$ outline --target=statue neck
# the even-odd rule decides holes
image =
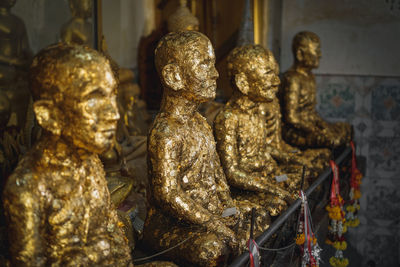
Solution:
[[[258,102],[252,100],[246,95],[245,95],[238,91],[235,91],[232,97],[232,100],[242,108],[245,110],[247,110],[252,108],[259,104]]]
[[[199,104],[198,102],[191,100],[186,99],[185,97],[181,95],[177,95],[176,93],[172,92],[168,92],[166,91],[170,89],[165,88],[164,95],[161,105],[160,111],[163,112],[168,113],[173,116],[178,117],[186,118],[188,117],[192,117],[197,111]]]
[[[312,67],[303,66],[305,65],[300,63],[301,62],[296,62],[293,67],[293,69],[297,72],[301,73],[307,76],[311,75],[312,73]]]

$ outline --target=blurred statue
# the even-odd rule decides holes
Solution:
[[[269,209],[271,215],[278,215],[286,206],[284,200],[291,201],[295,199],[300,187],[302,168],[302,164],[308,162],[305,158],[295,155],[291,152],[287,153],[279,150],[277,146],[273,144],[278,133],[276,127],[279,116],[274,114],[273,118],[266,113],[266,109],[274,99],[280,82],[277,71],[277,65],[271,52],[264,50],[260,45],[249,45],[235,48],[228,57],[228,73],[234,88],[234,94],[216,118],[214,124],[214,128],[218,151],[229,183],[234,187],[254,193],[245,193],[240,190],[238,196],[261,204]]]
[[[145,227],[144,241],[157,250],[167,249],[189,238],[188,242],[182,244],[170,251],[168,255],[197,266],[219,266],[230,249],[236,254],[244,249],[248,239],[251,207],[257,207],[258,216],[255,227],[256,235],[268,227],[269,219],[266,210],[247,201],[235,201],[231,198],[229,188],[217,154],[211,128],[197,110],[200,103],[212,100],[216,93],[216,81],[218,74],[215,68],[215,55],[211,44],[207,37],[200,33],[192,31],[170,33],[162,38],[155,52],[156,66],[164,87],[164,93],[161,109],[154,122],[149,134],[148,147],[148,159],[151,182],[153,206],[149,214]]]
[[[10,101],[11,107],[11,112],[10,125],[18,126],[21,129],[25,123],[26,116],[30,95],[26,79],[27,69],[30,63],[32,56],[32,52],[29,46],[28,38],[24,22],[18,17],[11,13],[10,9],[14,6],[16,0],[0,0],[0,90],[6,93]]]
[[[3,196],[5,212],[8,223],[8,233],[11,241],[10,245],[11,261],[13,266],[131,266],[130,251],[115,210],[113,210],[102,164],[97,154],[102,153],[111,147],[119,117],[116,99],[116,82],[107,59],[97,52],[88,48],[60,43],[46,48],[34,58],[30,72],[30,85],[35,100],[33,107],[39,124],[44,130],[41,138],[22,159],[6,184]]]
[[[187,1],[185,0],[179,0],[179,6],[174,13],[173,13],[168,17],[167,22],[167,27],[169,32],[186,31],[188,30],[193,31],[198,31],[199,29],[199,21],[196,16],[192,14],[187,6]]]
[[[312,147],[326,147],[328,148],[337,147],[348,144],[351,140],[352,130],[351,125],[344,123],[330,123],[323,120],[316,111],[316,81],[311,69],[318,68],[321,54],[319,37],[315,33],[309,32],[300,32],[293,39],[292,49],[295,59],[294,64],[289,70],[285,72],[283,78],[281,95],[283,119],[284,123],[283,135],[286,141],[292,144],[303,148]]]
[[[69,4],[72,17],[61,29],[61,41],[71,44],[78,44],[93,47],[94,33],[93,29],[93,25],[91,21],[92,13],[92,0],[69,0]]]

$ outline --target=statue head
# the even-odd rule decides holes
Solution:
[[[182,31],[190,30],[191,31],[198,31],[199,29],[199,21],[190,11],[187,6],[186,1],[187,0],[181,0],[179,6],[176,11],[172,14],[170,16],[167,21],[167,27],[169,32]]]
[[[7,125],[9,121],[11,114],[11,106],[10,101],[8,97],[5,93],[0,91],[0,129],[4,129]]]
[[[91,17],[92,15],[92,0],[69,0],[69,4],[72,16],[75,17],[86,19]]]
[[[312,32],[304,31],[296,34],[294,38],[293,37],[292,50],[296,64],[309,68],[316,68],[319,66],[319,62],[321,55],[320,40],[318,36]]]
[[[211,42],[206,36],[201,33],[193,31],[187,31],[183,32],[172,32],[163,37],[160,41],[155,51],[155,64],[163,85],[165,86],[164,94],[178,94],[187,99],[198,102],[205,102],[215,98],[216,94],[216,81],[218,77],[218,73],[215,67],[215,54]]]
[[[63,137],[77,147],[96,153],[101,153],[109,149],[112,145],[119,116],[116,98],[116,82],[108,60],[98,52],[92,49],[82,46],[61,43],[45,48],[36,55],[30,69],[30,85],[34,100],[33,108],[37,119],[42,128],[51,134]]]
[[[16,1],[17,0],[0,0],[0,7],[1,7],[9,9],[15,5]]]
[[[227,59],[228,75],[234,88],[242,94],[247,96],[254,101],[262,101],[260,102],[271,101],[274,99],[281,81],[278,76],[279,72],[279,67],[273,55],[269,50],[265,50],[261,45],[247,45],[245,46],[237,47],[231,51]]]

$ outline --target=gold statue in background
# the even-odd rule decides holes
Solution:
[[[61,40],[66,43],[73,44],[85,45],[93,48],[93,27],[92,23],[89,19],[91,18],[92,14],[92,0],[69,0],[69,4],[72,17],[61,29]]]
[[[256,203],[260,203],[268,209],[271,215],[278,215],[286,206],[285,200],[290,201],[296,198],[296,194],[300,188],[302,165],[306,162],[305,158],[281,151],[274,144],[277,133],[277,114],[267,114],[267,110],[274,99],[280,82],[278,75],[277,64],[271,52],[267,52],[260,45],[249,45],[235,48],[228,57],[228,73],[234,88],[234,94],[214,121],[214,130],[217,143],[217,147],[228,181],[233,187],[251,192],[238,192],[238,197],[244,198]],[[275,176],[287,175],[285,182]]]
[[[187,31],[198,31],[199,29],[199,21],[196,16],[192,14],[187,6],[187,1],[185,0],[179,0],[179,6],[176,11],[169,16],[167,20],[167,26],[168,32]]]
[[[130,251],[115,210],[113,210],[102,164],[97,155],[110,148],[115,132],[116,125],[119,118],[116,99],[116,82],[107,59],[95,51],[85,47],[62,44],[57,44],[42,50],[33,61],[30,72],[31,89],[35,99],[33,106],[38,122],[44,130],[41,138],[29,152],[22,158],[13,174],[9,177],[4,192],[3,199],[10,240],[11,263],[15,266],[131,266]]]
[[[32,56],[32,52],[29,46],[28,38],[24,22],[18,17],[11,13],[10,9],[14,6],[16,0],[0,0],[0,89],[7,94],[11,104],[11,124],[22,128],[25,123],[27,108],[29,102],[30,96],[26,79],[27,69],[30,63]]]
[[[229,247],[235,253],[242,251],[248,238],[250,218],[249,213],[252,207],[257,207],[256,235],[268,227],[269,219],[266,210],[249,202],[232,200],[227,182],[220,163],[211,129],[204,118],[196,111],[200,103],[212,100],[216,93],[216,81],[218,74],[215,68],[215,57],[212,45],[206,36],[193,30],[183,32],[172,32],[162,38],[155,52],[156,66],[164,87],[164,93],[161,108],[149,133],[148,148],[148,160],[153,193],[153,205],[146,223],[144,237],[147,244],[158,250],[169,248],[190,237],[188,241],[170,251],[169,255],[198,266],[217,266],[228,254]]]
[[[286,141],[296,146],[303,147],[325,147],[330,148],[345,145],[350,142],[352,133],[351,125],[344,123],[330,123],[325,121],[320,117],[315,108],[316,104],[316,84],[315,77],[311,70],[318,67],[321,54],[319,37],[315,33],[309,32],[299,32],[293,39],[292,49],[295,59],[294,64],[289,70],[284,73],[282,84],[281,98],[284,126],[283,135]]]

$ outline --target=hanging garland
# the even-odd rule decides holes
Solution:
[[[363,175],[357,167],[357,163],[355,146],[352,140],[350,144],[352,151],[352,158],[351,175],[350,186],[351,186],[349,195],[350,199],[349,204],[346,208],[347,213],[346,216],[346,225],[350,227],[357,227],[360,223],[357,214],[360,209],[360,203],[359,199],[361,198],[360,186]]]
[[[330,204],[326,207],[330,220],[329,233],[327,238],[326,243],[332,245],[336,250],[335,255],[331,257],[329,261],[331,266],[336,267],[346,267],[349,263],[348,259],[343,256],[343,251],[347,249],[347,244],[343,235],[347,230],[345,223],[345,213],[343,207],[344,201],[340,195],[339,180],[339,175],[338,168],[335,162],[331,159],[330,164],[333,174],[331,189],[330,200]]]
[[[319,246],[317,242],[317,238],[315,237],[310,209],[309,209],[306,196],[304,192],[300,190],[300,196],[302,201],[300,217],[298,232],[296,239],[296,244],[300,246],[301,251],[302,255],[302,267],[319,267],[319,262],[321,261],[320,254],[321,250],[322,250]]]

